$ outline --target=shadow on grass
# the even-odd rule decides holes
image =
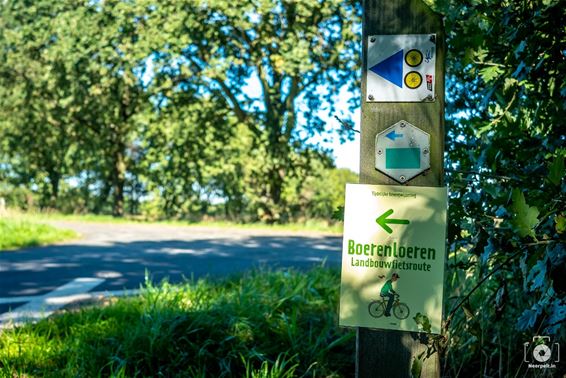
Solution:
[[[127,376],[232,376],[237,377],[250,376],[251,372],[264,373],[257,376],[352,376],[354,369],[354,332],[340,330],[337,326],[337,308],[339,285],[338,270],[321,267],[307,271],[288,269],[269,270],[263,269],[221,280],[204,279],[175,286],[166,282],[156,287],[149,283],[141,296],[120,300],[103,307],[98,306],[69,313],[33,325],[7,332],[0,336],[0,366],[5,374],[19,373],[60,376],[106,376],[120,374]]]

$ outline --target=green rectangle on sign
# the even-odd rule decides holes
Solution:
[[[420,169],[420,148],[386,148],[386,160],[385,169]]]

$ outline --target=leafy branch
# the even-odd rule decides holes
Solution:
[[[455,314],[459,308],[463,306],[463,305],[478,288],[488,279],[494,274],[501,269],[522,252],[524,250],[519,250],[508,258],[498,266],[490,272],[475,285],[460,301],[451,311],[444,325],[444,330],[447,330]]]
[[[488,279],[494,274],[500,270],[523,251],[525,251],[521,249],[509,257],[503,262],[495,268],[479,281],[460,301],[451,311],[444,325],[444,330],[447,330],[455,314],[459,308],[463,306],[473,293]],[[551,239],[522,244],[528,247],[533,246],[553,243],[554,242],[562,242],[558,239]]]
[[[512,181],[521,182],[523,181],[519,178],[512,177],[508,176],[493,174],[488,172],[484,172],[469,170],[464,171],[460,170],[458,170],[447,168],[449,169],[445,169],[445,172],[466,175],[476,175],[482,177],[493,179],[497,179],[503,181]]]

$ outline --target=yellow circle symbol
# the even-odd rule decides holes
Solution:
[[[421,74],[415,71],[411,71],[405,76],[404,81],[404,82],[407,87],[411,89],[415,89],[419,87],[422,83],[422,78]]]
[[[411,67],[415,67],[421,64],[423,60],[423,55],[419,50],[413,49],[409,51],[408,51],[406,55],[405,56],[405,63]]]

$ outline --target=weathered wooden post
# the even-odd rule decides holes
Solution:
[[[442,17],[434,12],[420,0],[364,0],[363,11],[363,48],[361,143],[360,183],[425,187],[443,187],[444,121],[444,84],[445,38]],[[426,348],[420,341],[419,333],[384,329],[378,330],[360,327],[357,331],[356,377],[411,377],[410,369],[414,359]],[[408,123],[430,135],[430,148],[426,147],[417,140],[411,139],[405,147],[396,149],[387,147],[399,141]],[[424,362],[421,377],[439,377],[439,363],[437,354]],[[387,218],[387,214],[383,214],[381,221]],[[375,138],[381,132],[382,138]]]
[[[433,12],[420,0],[364,0],[363,29],[362,103],[360,183],[373,184],[398,184],[398,181],[376,170],[375,165],[375,138],[377,134],[402,119],[411,123],[430,134],[431,143],[430,158],[430,170],[423,175],[414,178],[405,185],[428,186],[442,186],[444,173],[443,169],[444,139],[444,80],[445,40],[443,22],[441,16]],[[368,93],[367,76],[368,64],[368,44],[372,35],[414,35],[426,34],[435,35],[436,57],[434,98],[419,102],[391,101],[375,102],[370,99],[370,95],[376,100],[377,94]],[[424,349],[417,334],[405,332],[384,330],[376,331],[365,328],[358,328],[356,365],[358,377],[409,377],[412,362]],[[439,377],[439,364],[437,355],[424,363],[421,376],[426,377]],[[426,77],[421,77],[421,86],[425,85]]]

